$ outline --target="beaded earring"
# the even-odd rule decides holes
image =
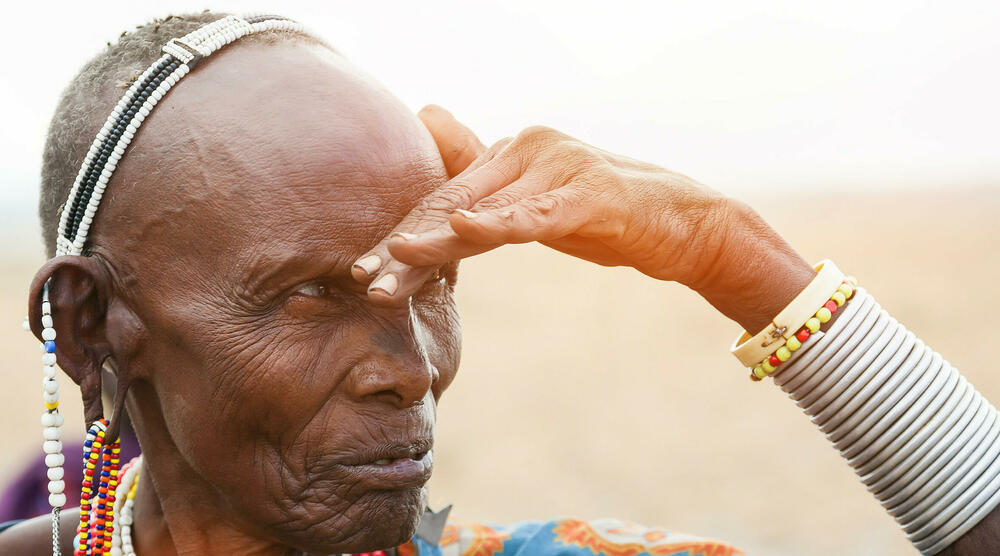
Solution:
[[[43,288],[42,313],[42,329],[43,401],[45,409],[41,417],[43,428],[43,447],[47,471],[49,496],[48,500],[52,508],[53,554],[57,556],[60,554],[58,543],[59,519],[60,511],[66,503],[64,472],[63,465],[65,460],[62,453],[61,428],[64,422],[64,418],[59,411],[59,387],[56,378],[56,333],[51,312],[48,284]]]

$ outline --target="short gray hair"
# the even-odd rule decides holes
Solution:
[[[94,138],[120,97],[139,75],[162,55],[161,48],[171,38],[183,36],[206,24],[229,14],[206,11],[200,13],[173,15],[154,20],[131,31],[123,32],[115,43],[109,43],[103,51],[86,63],[62,93],[48,130],[42,161],[39,213],[47,256],[54,257],[58,223],[62,209],[84,158]],[[270,42],[299,39],[322,44],[319,40],[300,32],[281,30],[254,34],[243,38],[240,42]]]

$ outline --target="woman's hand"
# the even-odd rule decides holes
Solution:
[[[369,294],[374,303],[392,305],[411,296],[442,264],[485,252],[505,244],[537,241],[565,253],[603,265],[630,266],[656,279],[677,281],[699,292],[722,312],[753,332],[764,327],[812,278],[813,269],[745,204],[733,201],[683,175],[593,147],[550,128],[532,127],[485,150],[474,134],[439,107],[427,107],[419,114],[433,135],[452,178],[411,212],[386,240],[356,262],[354,278],[370,284]]]

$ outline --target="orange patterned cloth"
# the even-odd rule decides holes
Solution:
[[[744,552],[722,542],[704,539],[656,528],[650,528],[616,519],[604,519],[588,521],[573,519],[557,519],[545,522],[524,522],[504,527],[497,527],[480,524],[459,524],[449,520],[437,546],[432,546],[418,538],[396,549],[399,556],[526,556],[530,555],[547,556],[641,556],[645,555],[664,556],[744,556]]]

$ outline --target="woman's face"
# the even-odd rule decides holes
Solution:
[[[108,190],[115,192],[96,227],[95,251],[109,260],[116,275],[116,288],[136,317],[137,351],[125,365],[133,378],[128,403],[161,500],[171,495],[169,481],[181,476],[205,484],[204,504],[223,508],[235,525],[263,537],[315,552],[341,552],[400,543],[412,535],[424,506],[424,485],[429,477],[437,398],[455,376],[459,360],[460,330],[453,294],[456,268],[445,268],[404,307],[375,309],[366,299],[365,288],[350,279],[350,264],[383,237],[428,192],[446,179],[433,141],[412,113],[341,59],[320,47],[284,43],[240,46],[207,61],[173,91],[152,114]]]

